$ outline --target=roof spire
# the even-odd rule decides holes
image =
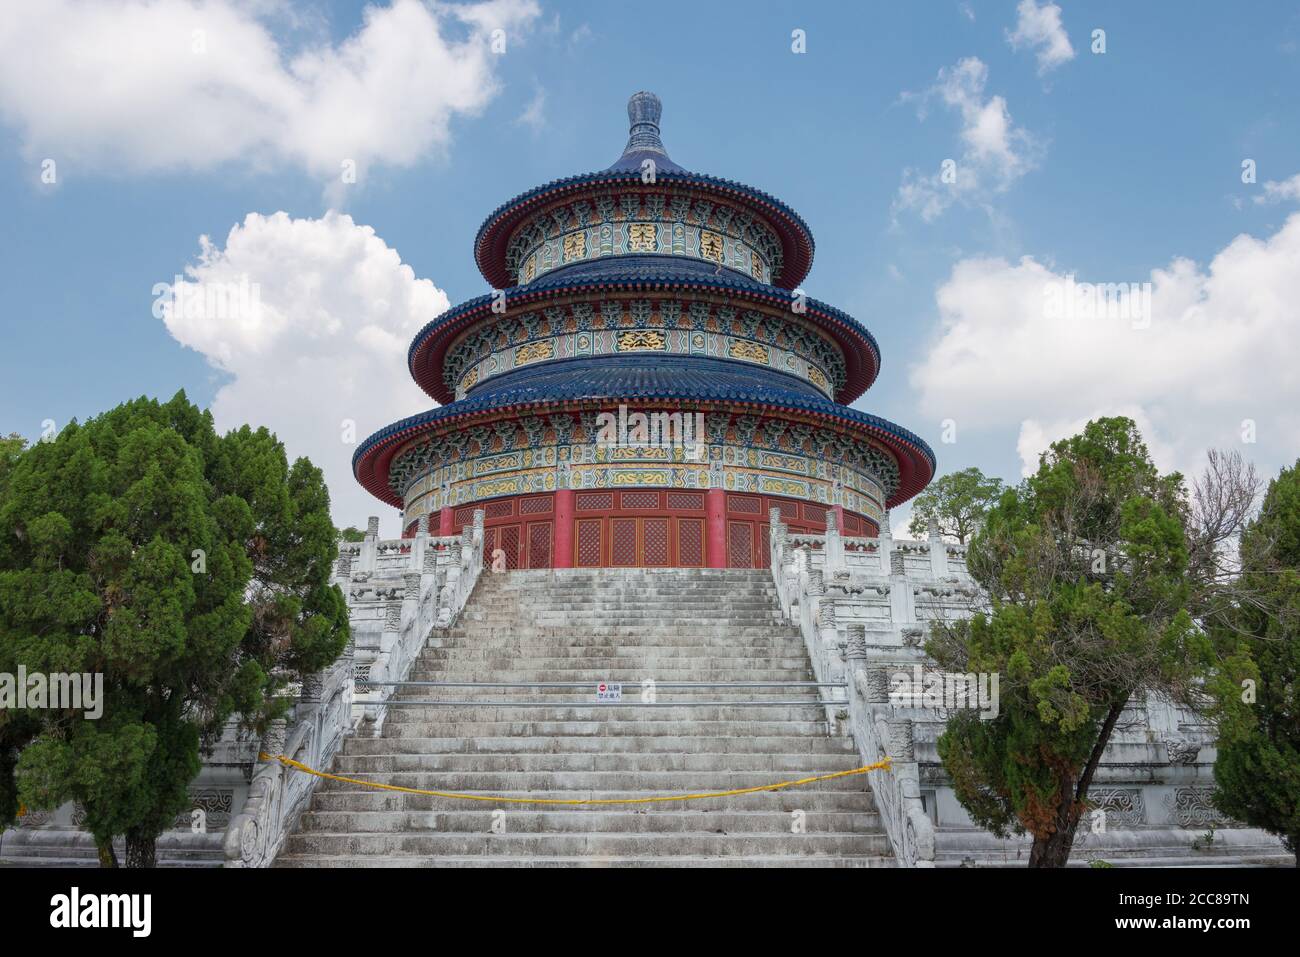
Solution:
[[[609,169],[616,170],[640,169],[644,160],[651,159],[658,169],[673,171],[685,171],[670,159],[660,137],[659,123],[662,112],[661,99],[651,91],[640,91],[632,95],[628,100],[629,137],[622,156]]]
[[[648,151],[657,152],[667,155],[660,138],[660,128],[659,123],[662,113],[662,103],[658,96],[651,92],[641,91],[632,95],[628,101],[627,110],[629,121],[629,138],[624,154],[636,151]]]

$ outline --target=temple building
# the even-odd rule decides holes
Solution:
[[[362,443],[353,458],[354,475],[375,497],[402,510],[403,534],[456,535],[483,509],[486,516],[486,555],[503,553],[507,569],[630,566],[766,568],[771,509],[792,532],[822,532],[832,520],[842,534],[875,536],[889,510],[922,490],[934,474],[935,457],[925,442],[901,426],[847,407],[870,387],[880,370],[880,351],[871,333],[850,316],[801,292],[815,251],[811,231],[797,213],[772,196],[736,182],[688,171],[670,159],[660,138],[661,102],[643,91],[628,101],[630,132],[623,154],[609,168],[541,185],[502,204],[480,227],[473,247],[479,270],[496,291],[448,309],[415,335],[407,356],[410,375],[440,406],[383,428]],[[601,435],[601,423],[650,422],[651,430],[621,429],[613,442]]]

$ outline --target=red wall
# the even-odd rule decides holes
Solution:
[[[568,556],[555,556],[555,495],[550,493],[504,497],[454,509],[451,532],[458,535],[478,507],[485,509],[485,562],[490,564],[496,548],[503,550],[508,568],[590,567],[728,567],[763,568],[768,566],[769,509],[778,507],[787,526],[795,532],[818,533],[825,531],[828,507],[784,497],[732,492],[725,493],[725,514],[714,517],[712,555],[705,490],[574,490],[571,536],[572,550]],[[843,514],[843,534],[875,536],[879,530],[871,519],[846,510]],[[436,512],[429,519],[429,533],[439,535],[440,517]],[[405,534],[414,535],[416,526],[412,522]]]

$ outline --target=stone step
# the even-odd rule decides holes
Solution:
[[[749,654],[797,654],[801,644],[794,635],[768,628],[752,629],[634,629],[620,628],[607,630],[566,628],[500,627],[496,625],[461,634],[454,630],[446,634],[438,648],[493,648],[499,652],[533,648],[541,651],[586,648],[599,655],[603,650],[642,648],[648,653],[661,649],[689,647],[716,657],[730,657]]]
[[[794,640],[798,633],[785,624],[757,622],[738,622],[734,624],[719,624],[707,619],[692,619],[684,620],[617,617],[613,615],[604,615],[582,624],[574,615],[556,615],[554,620],[521,619],[517,622],[501,618],[490,619],[485,623],[472,618],[461,618],[448,634],[453,637],[472,637],[479,643],[487,637],[508,637],[522,633],[539,637],[562,637],[570,635],[596,641],[607,638],[642,637],[736,638],[740,637],[765,638],[769,641],[787,637]]]
[[[773,770],[731,771],[727,770],[707,771],[653,770],[629,771],[467,771],[356,772],[348,776],[362,781],[415,789],[448,792],[480,792],[494,794],[510,791],[561,790],[579,792],[618,790],[678,793],[710,792],[768,786],[807,776],[806,772],[784,772]],[[864,792],[868,786],[865,774],[817,782],[822,789]],[[364,785],[325,779],[321,781],[321,789],[327,791],[355,789]],[[585,798],[587,793],[569,795]]]
[[[653,712],[640,709],[625,720],[609,721],[602,719],[558,720],[554,717],[525,719],[501,709],[485,718],[466,718],[462,709],[442,709],[446,716],[435,721],[415,711],[398,708],[389,714],[384,727],[384,738],[473,737],[497,737],[515,734],[531,737],[579,736],[606,737],[617,740],[632,737],[726,736],[744,740],[767,736],[804,735],[813,738],[827,738],[826,719],[811,716],[801,721],[781,720],[754,720],[743,722],[728,720],[694,720],[681,718],[677,708]],[[648,720],[645,715],[652,715],[656,720]]]
[[[568,614],[594,617],[609,612],[617,617],[641,620],[669,612],[673,618],[685,620],[715,619],[719,612],[725,612],[729,618],[769,620],[780,613],[771,601],[763,600],[741,603],[715,598],[683,599],[679,596],[664,595],[639,602],[631,602],[624,600],[537,602],[523,599],[492,604],[474,605],[463,612],[467,620],[484,620],[502,616],[523,619],[541,615],[561,615]],[[526,607],[520,607],[520,601],[527,601]]]
[[[555,680],[568,681],[611,679],[617,681],[641,680],[642,676],[653,676],[662,681],[686,681],[701,680],[732,684],[748,681],[802,681],[812,671],[805,663],[745,668],[713,664],[702,658],[670,658],[638,662],[614,659],[606,666],[585,662],[580,658],[535,658],[525,662],[510,658],[499,658],[495,664],[476,659],[442,658],[431,661],[421,658],[420,667],[411,671],[407,680],[437,680],[437,676],[472,675],[475,681],[481,675],[509,675],[502,680],[548,681],[540,675],[558,675]],[[421,674],[429,675],[428,679],[422,679]]]
[[[289,868],[353,868],[357,867],[412,868],[526,867],[530,868],[615,867],[638,868],[860,868],[895,867],[895,862],[891,856],[843,854],[832,856],[786,855],[750,855],[735,858],[673,854],[660,857],[631,857],[620,855],[580,855],[547,857],[492,855],[455,856],[441,855],[434,857],[408,856],[404,857],[336,856],[281,854],[274,866]]]
[[[676,809],[688,812],[747,811],[788,814],[793,811],[816,812],[875,812],[874,796],[868,791],[823,790],[819,783],[800,787],[694,800],[689,802],[665,802],[645,805],[542,807],[501,802],[501,807],[520,814],[577,811],[585,813],[597,811],[648,813]],[[465,812],[498,807],[495,802],[477,802],[456,798],[366,789],[353,786],[351,790],[316,791],[312,799],[312,811],[428,811]],[[548,798],[568,800],[576,797],[598,799],[624,799],[657,796],[672,797],[681,795],[682,791],[624,790],[582,792],[548,790],[480,792],[494,798]]]
[[[823,790],[818,783],[801,787],[695,800],[688,802],[665,802],[645,805],[542,807],[501,802],[501,807],[520,813],[581,811],[585,813],[599,810],[638,813],[675,809],[691,812],[747,811],[788,814],[793,811],[816,812],[875,812],[874,796],[868,791]],[[353,786],[352,790],[316,791],[312,799],[312,811],[429,811],[462,812],[496,808],[496,802],[475,802],[464,799],[366,789]],[[672,797],[681,795],[682,791],[597,791],[578,794],[568,791],[542,790],[522,791],[481,792],[488,797],[550,798],[568,800],[576,797],[598,799],[624,799],[657,796]]]
[[[444,674],[436,674],[433,679],[441,683],[434,685],[403,686],[396,689],[394,701],[437,700],[462,702],[472,705],[482,701],[535,702],[538,707],[602,707],[623,710],[642,700],[640,679],[628,678],[623,681],[624,697],[622,705],[602,705],[596,700],[595,687],[601,679],[589,678],[576,687],[504,688],[458,687]],[[668,687],[656,690],[656,706],[684,706],[722,702],[736,706],[748,706],[750,702],[815,702],[819,700],[815,689],[806,687],[768,686],[751,688],[713,687],[683,688]],[[503,677],[499,675],[490,676],[494,680]]]
[[[893,863],[867,773],[793,787],[708,798],[611,806],[534,806],[508,799],[637,799],[770,786],[855,769],[862,762],[849,739],[829,736],[819,689],[804,687],[727,687],[728,682],[807,682],[812,671],[798,628],[782,620],[770,574],[761,570],[602,570],[484,574],[459,620],[420,653],[406,680],[438,682],[564,682],[574,686],[555,688],[400,687],[391,702],[380,738],[349,738],[331,770],[364,783],[476,795],[485,801],[369,789],[361,783],[322,781],[276,866],[889,866]],[[717,683],[713,688],[657,688],[657,707],[639,706],[642,680]],[[594,686],[602,680],[625,684],[623,706],[594,701]],[[491,833],[494,821],[505,821],[505,833]]]
[[[541,752],[478,754],[474,753],[342,755],[335,762],[334,773],[349,776],[371,775],[392,772],[496,773],[501,772],[667,772],[671,771],[731,773],[735,772],[766,771],[776,779],[818,775],[853,769],[860,766],[857,755],[839,754],[732,753],[723,752],[681,753],[659,752],[619,753],[587,753]]]
[[[287,854],[392,856],[473,855],[539,856],[610,855],[621,857],[677,855],[745,856],[870,854],[881,855],[889,853],[888,839],[878,834],[761,833],[719,834],[706,831],[671,833],[505,834],[477,833],[320,833],[299,831],[289,836],[285,849]]]
[[[611,724],[683,721],[722,721],[735,723],[789,721],[817,722],[825,707],[810,700],[807,705],[775,705],[771,706],[735,705],[667,704],[659,707],[624,706],[605,707],[574,705],[499,707],[469,703],[436,706],[414,705],[390,707],[385,727],[415,724],[427,727],[442,727],[451,721],[468,722],[501,721],[519,722],[552,721],[566,722],[603,720]]]
[[[484,804],[481,810],[447,811],[327,811],[316,809],[304,819],[302,833],[399,833],[424,832],[488,834],[500,817],[498,810],[506,810],[505,824],[508,834],[660,833],[703,832],[731,834],[746,833],[791,833],[792,813],[784,811],[691,809],[676,811],[629,809],[606,810],[587,807],[563,810],[542,810],[505,805],[500,809]],[[806,833],[847,834],[877,831],[880,827],[879,814],[873,811],[805,811],[799,822]]]
[[[446,754],[479,754],[582,753],[625,754],[733,752],[737,743],[736,736],[671,735],[648,734],[608,736],[587,735],[442,737],[366,738],[351,737],[345,740],[342,753],[348,755]],[[857,754],[848,738],[801,735],[745,736],[746,750],[752,754],[780,754],[795,753],[815,755]]]
[[[506,683],[548,683],[573,685],[567,693],[575,695],[587,694],[599,682],[623,683],[625,694],[630,692],[629,684],[639,689],[643,680],[664,684],[712,684],[724,691],[734,691],[742,687],[737,682],[760,685],[755,690],[769,690],[813,680],[809,670],[771,669],[743,672],[655,667],[594,669],[572,668],[539,669],[509,668],[492,669],[461,664],[429,669],[413,669],[405,681]],[[687,688],[664,688],[663,694],[692,690]]]
[[[790,654],[783,656],[717,656],[701,654],[699,649],[678,646],[654,650],[626,646],[611,648],[609,654],[594,655],[586,648],[557,647],[547,655],[520,656],[492,647],[441,647],[425,648],[416,660],[427,666],[443,662],[474,663],[488,667],[547,668],[572,666],[590,668],[617,667],[653,667],[662,662],[665,667],[710,667],[741,671],[766,668],[810,669],[807,657]]]

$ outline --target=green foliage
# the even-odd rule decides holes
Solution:
[[[353,526],[337,530],[336,537],[339,542],[360,542],[364,540],[365,536],[365,532]]]
[[[1229,623],[1215,632],[1224,653],[1247,663],[1231,676],[1237,680],[1243,674],[1254,679],[1253,696],[1236,680],[1224,680],[1214,688],[1223,710],[1215,769],[1217,806],[1232,817],[1281,836],[1291,853],[1300,854],[1300,461],[1271,482],[1258,518],[1248,527],[1242,538],[1242,596]]]
[[[928,535],[931,520],[937,522],[940,533],[965,545],[988,511],[1001,495],[1005,487],[1000,479],[987,477],[977,468],[972,467],[940,477],[913,500],[909,531],[914,537],[923,538]]]
[[[101,845],[120,834],[153,840],[186,805],[186,788],[199,769],[200,747],[215,740],[233,714],[258,728],[286,706],[275,694],[288,682],[334,661],[348,639],[344,598],[328,580],[336,544],[321,473],[303,458],[289,465],[281,444],[263,428],[216,435],[210,416],[178,393],[169,403],[134,399],[18,456],[0,493],[0,671],[104,673],[105,703],[102,720],[87,720],[81,712],[0,712],[0,815],[11,812],[15,797],[31,807],[49,808],[74,798],[86,808],[87,825]]]
[[[1212,648],[1187,611],[1186,555],[1181,477],[1158,475],[1132,421],[1118,418],[1091,421],[1080,435],[1054,444],[1034,476],[1004,492],[973,539],[968,556],[971,573],[989,595],[990,608],[966,621],[937,626],[927,648],[942,668],[1001,675],[998,717],[984,721],[971,711],[950,721],[937,746],[958,796],[975,822],[998,834],[1030,832],[1035,838],[1035,862],[1056,865],[1066,861],[1096,763],[1124,704],[1140,691],[1153,690],[1186,699],[1215,662]]]
[[[0,437],[0,489],[4,487],[6,476],[16,463],[26,447],[26,439],[19,434],[11,432],[8,436]]]

